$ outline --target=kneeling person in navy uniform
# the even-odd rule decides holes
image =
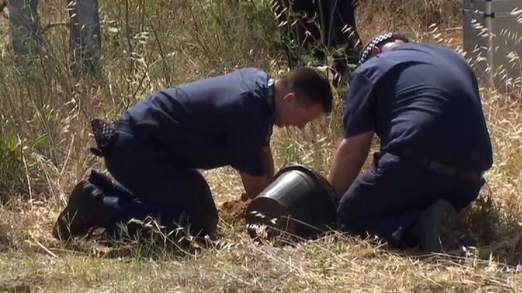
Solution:
[[[124,223],[133,218],[142,219],[148,216],[159,217],[163,226],[172,227],[181,222],[190,226],[194,233],[213,234],[218,221],[217,210],[207,183],[198,170],[215,168],[230,165],[239,172],[247,197],[253,198],[268,185],[274,175],[274,165],[269,143],[273,125],[280,127],[294,126],[302,128],[309,122],[332,110],[332,93],[328,80],[313,68],[297,68],[285,78],[275,81],[265,72],[256,68],[244,68],[231,73],[158,91],[140,101],[123,114],[117,122],[114,131],[116,135],[110,137],[107,143],[98,143],[98,154],[104,157],[107,169],[119,184],[112,184],[108,179],[95,172],[91,174],[90,179],[79,184],[72,193],[67,206],[59,217],[54,230],[55,236],[63,238],[80,235],[92,226],[100,226],[112,230],[117,223]]]
[[[338,147],[331,172],[330,179],[340,198],[338,217],[343,228],[357,234],[372,234],[382,237],[390,243],[401,247],[417,246],[430,251],[440,251],[447,248],[454,239],[443,239],[451,235],[444,230],[452,227],[457,212],[464,208],[476,198],[484,181],[482,174],[492,166],[492,148],[482,109],[477,81],[473,72],[463,57],[449,49],[430,44],[410,43],[403,35],[388,33],[377,35],[361,53],[360,66],[355,70],[346,99],[344,122],[344,138]],[[367,157],[374,132],[380,138],[380,151],[374,158],[373,164],[368,171],[358,177],[360,170]]]

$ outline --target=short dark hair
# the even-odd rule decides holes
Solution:
[[[290,90],[295,92],[298,98],[303,99],[308,103],[320,103],[322,106],[325,113],[330,113],[332,109],[332,102],[333,98],[332,94],[332,90],[328,80],[321,72],[316,69],[309,67],[300,67],[302,68],[297,68],[292,71],[282,80]]]
[[[361,51],[359,62],[359,65],[365,62],[373,56],[372,53],[375,48],[377,48],[385,43],[400,40],[406,43],[410,40],[405,36],[401,34],[388,32],[383,32],[385,33],[380,33],[372,37],[372,38],[364,47]]]

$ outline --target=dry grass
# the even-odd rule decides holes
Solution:
[[[96,116],[115,117],[124,108],[153,89],[228,71],[240,66],[257,65],[281,75],[287,69],[276,44],[275,25],[270,15],[268,1],[177,1],[129,1],[130,8],[127,13],[120,4],[105,2],[103,8],[105,81],[73,81],[64,74],[67,62],[65,27],[57,26],[47,30],[51,54],[38,57],[46,67],[44,80],[38,74],[25,75],[15,69],[6,40],[0,42],[2,68],[0,72],[0,121],[3,135],[9,130],[15,130],[22,153],[11,162],[23,176],[11,190],[10,202],[0,207],[0,291],[15,292],[39,291],[44,292],[66,291],[167,292],[337,292],[405,292],[501,292],[518,291],[522,284],[520,261],[522,254],[521,222],[522,186],[522,101],[485,87],[482,91],[484,108],[494,145],[495,165],[487,174],[488,184],[469,216],[470,223],[481,240],[481,246],[467,251],[463,258],[440,255],[419,255],[414,251],[398,252],[373,239],[362,240],[335,233],[319,240],[281,247],[255,244],[246,234],[244,223],[220,221],[221,239],[189,255],[169,252],[164,246],[136,242],[116,253],[101,250],[92,242],[77,241],[65,245],[50,237],[51,227],[71,188],[90,167],[102,168],[101,163],[87,153],[86,148],[91,142],[87,133],[88,120]],[[460,15],[453,2],[432,0],[413,5],[414,1],[401,0],[387,6],[388,1],[365,1],[358,10],[358,23],[363,40],[380,31],[392,28],[420,40],[437,42],[459,49],[461,45]],[[292,162],[305,163],[326,175],[339,134],[341,98],[337,98],[337,112],[329,118],[311,126],[304,133],[294,130],[276,130],[273,141],[277,167]],[[204,172],[218,203],[238,198],[242,191],[239,177],[230,167]],[[66,17],[59,1],[50,1],[41,7],[43,24]],[[8,30],[3,19],[0,23],[0,36]],[[37,67],[34,72],[41,73],[43,67]],[[131,23],[125,23],[125,12]]]
[[[191,292],[209,291],[214,292],[271,292],[275,291],[294,292],[317,291],[321,292],[372,291],[418,292],[433,291],[467,292],[472,291],[486,292],[515,291],[522,283],[522,279],[513,267],[506,266],[492,260],[483,260],[473,256],[474,250],[465,258],[453,258],[435,255],[416,255],[387,249],[375,241],[353,239],[338,235],[332,235],[320,240],[285,247],[263,246],[253,243],[244,232],[238,232],[236,227],[228,227],[223,223],[221,227],[225,234],[222,240],[196,254],[181,257],[170,254],[158,254],[155,258],[137,256],[112,258],[86,249],[73,251],[64,249],[57,244],[48,243],[52,252],[47,252],[43,247],[28,240],[24,248],[0,254],[0,287],[25,286],[43,291],[83,291],[88,288],[96,291],[137,292],[155,292],[159,290]]]

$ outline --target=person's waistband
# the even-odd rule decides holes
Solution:
[[[410,150],[403,150],[399,151],[394,151],[388,152],[399,157],[400,158],[409,160],[414,161],[418,163],[424,167],[429,169],[437,173],[446,175],[451,177],[477,182],[481,182],[483,179],[483,171],[481,171],[459,167],[453,164],[449,164],[445,162],[441,162],[427,157],[426,156],[418,155],[414,152]]]

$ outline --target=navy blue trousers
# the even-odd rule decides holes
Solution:
[[[218,220],[217,210],[207,182],[197,170],[184,168],[177,165],[175,159],[153,143],[141,141],[135,138],[127,125],[121,124],[118,128],[118,139],[104,154],[106,167],[115,179],[128,190],[130,194],[118,194],[106,195],[105,206],[108,211],[107,228],[112,229],[118,223],[124,223],[133,218],[141,220],[149,216],[160,218],[160,223],[168,228],[176,228],[178,224],[189,225],[193,233],[211,234],[215,231]]]
[[[375,159],[372,166],[368,171],[357,178],[340,200],[338,211],[339,222],[344,229],[356,234],[364,235],[369,234],[379,236],[393,245],[401,247],[416,245],[415,241],[406,237],[409,230],[416,222],[418,217],[423,210],[440,199],[446,199],[459,211],[465,207],[477,197],[484,181],[478,182],[465,179],[460,179],[433,171],[412,160],[404,159],[389,153],[384,153]]]

